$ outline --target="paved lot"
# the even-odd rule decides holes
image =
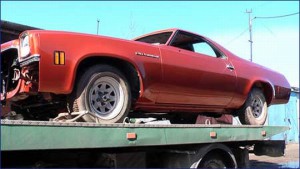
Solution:
[[[288,144],[286,147],[286,149],[285,156],[281,157],[277,157],[259,156],[255,156],[254,154],[250,154],[250,162],[251,168],[299,168],[299,144]]]

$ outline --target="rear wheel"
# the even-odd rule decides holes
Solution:
[[[107,123],[111,123],[122,122],[127,115],[129,111],[131,104],[131,97],[130,88],[128,84],[127,80],[121,72],[117,69],[111,66],[107,65],[95,65],[87,70],[86,72],[81,75],[77,82],[77,86],[74,91],[72,96],[71,103],[73,111],[90,111],[93,115],[88,114],[88,115],[83,116],[84,121],[92,122]]]
[[[218,155],[214,154],[215,155],[210,155],[204,158],[202,162],[198,168],[227,168],[223,159]]]
[[[258,89],[259,88],[254,88],[249,95],[244,105],[239,112],[239,119],[242,124],[258,125],[262,125],[265,123],[267,116],[267,103],[264,95],[263,94],[262,90]]]

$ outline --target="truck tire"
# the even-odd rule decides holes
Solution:
[[[264,125],[267,118],[267,109],[268,109],[266,100],[264,95],[261,89],[255,88],[253,88],[248,97],[244,105],[239,112],[239,119],[242,124],[253,125]]]
[[[107,124],[112,123],[122,122],[127,115],[130,109],[131,105],[131,94],[129,85],[127,80],[124,76],[119,70],[114,67],[107,65],[96,65],[91,67],[79,77],[74,92],[72,101],[73,103],[73,111],[88,111],[92,113],[83,116],[83,120],[87,122],[94,122],[103,123]]]
[[[198,168],[227,168],[225,164],[225,163],[222,158],[218,155],[212,154],[214,155],[208,155],[208,156],[204,158],[202,162]]]

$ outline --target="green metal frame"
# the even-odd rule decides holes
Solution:
[[[288,130],[290,128],[283,126],[253,126],[213,125],[146,125],[124,124],[114,124],[108,125],[89,123],[69,123],[47,122],[21,121],[15,121],[1,120],[1,151],[26,150],[66,149],[89,148],[110,148],[123,147],[146,146],[172,145],[193,144],[223,142],[253,141],[266,139],[272,136]],[[127,139],[127,133],[135,133],[136,137],[135,139]]]

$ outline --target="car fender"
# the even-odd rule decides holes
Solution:
[[[247,90],[248,92],[247,91],[248,95],[254,87],[262,88],[264,93],[263,93],[266,99],[268,106],[271,103],[275,96],[275,90],[274,86],[270,80],[261,78],[256,78],[258,79],[255,79],[251,81],[251,85],[249,85]]]
[[[161,64],[160,51],[158,46],[148,44],[140,42],[137,42],[102,36],[80,34],[76,33],[69,33],[53,31],[39,31],[40,44],[39,51],[41,57],[39,66],[40,70],[39,92],[49,92],[57,94],[69,94],[72,92],[75,81],[78,65],[85,59],[91,57],[109,57],[119,59],[128,62],[135,68],[139,75],[141,94],[148,87],[155,86],[152,82],[161,81]],[[63,51],[65,54],[65,61],[64,65],[54,65],[53,54],[54,51]],[[156,57],[155,58],[151,57],[137,55],[138,52]],[[144,83],[147,76],[147,83]],[[152,97],[152,94],[148,95]],[[154,101],[154,98],[150,99]]]
[[[140,95],[142,95],[143,89],[143,80],[142,76],[145,76],[146,73],[144,69],[142,64],[139,66],[136,64],[132,58],[121,55],[117,55],[113,53],[88,53],[78,59],[73,69],[71,86],[74,86],[75,80],[76,82],[76,77],[79,66],[84,60],[92,58],[97,58],[95,57],[102,58],[109,58],[121,60],[126,62],[132,65],[137,72],[139,79],[141,92]],[[73,89],[72,87],[71,92]]]

